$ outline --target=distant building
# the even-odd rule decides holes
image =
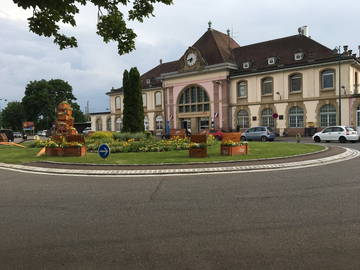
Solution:
[[[214,127],[225,130],[243,130],[249,127],[261,125],[273,127],[281,134],[285,132],[290,135],[298,133],[304,134],[305,127],[320,127],[339,124],[339,87],[341,92],[341,124],[360,127],[360,96],[359,83],[360,61],[352,51],[344,47],[342,54],[336,52],[320,44],[309,37],[306,28],[300,29],[299,34],[287,37],[245,46],[241,46],[228,35],[210,28],[190,47],[184,53],[179,60],[160,64],[141,76],[145,117],[144,121],[145,129],[158,134],[164,129],[166,121],[173,128],[190,127],[193,133]],[[122,126],[123,93],[121,88],[112,90],[106,94],[110,97],[110,113],[91,114],[92,130],[103,130],[120,131]]]

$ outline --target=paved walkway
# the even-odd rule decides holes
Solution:
[[[149,165],[104,165],[82,164],[71,164],[48,162],[36,162],[23,165],[19,165],[0,163],[0,168],[25,172],[68,175],[89,176],[107,176],[118,177],[141,176],[176,175],[193,174],[208,174],[217,173],[252,172],[259,171],[292,169],[317,166],[325,165],[360,157],[360,151],[348,148],[330,146],[325,151],[321,151],[316,153],[286,158],[245,161],[207,163]]]

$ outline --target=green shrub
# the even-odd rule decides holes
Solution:
[[[113,137],[113,133],[109,131],[97,131],[95,132],[91,134],[90,133],[89,139],[95,140],[108,139],[112,139]]]
[[[125,133],[116,132],[114,133],[113,134],[113,138],[116,140],[123,141],[127,141],[132,139],[138,141],[143,139],[150,138],[147,134],[142,132],[135,133],[123,132]]]

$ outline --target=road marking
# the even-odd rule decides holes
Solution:
[[[311,167],[322,166],[336,163],[356,158],[360,156],[360,151],[353,149],[345,148],[345,152],[337,155],[320,159],[308,160],[300,162],[293,162],[278,164],[252,165],[242,166],[223,167],[211,168],[172,169],[154,170],[76,170],[64,169],[46,168],[8,164],[0,163],[0,168],[7,170],[26,173],[36,174],[53,175],[57,176],[61,175],[66,176],[92,177],[121,178],[137,178],[142,177],[185,176],[201,175],[218,174],[231,174],[242,173],[265,172],[282,170],[299,169]]]

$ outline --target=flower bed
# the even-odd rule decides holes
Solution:
[[[244,155],[248,154],[248,146],[247,142],[236,142],[229,140],[228,140],[221,143],[220,150],[221,155],[231,156],[236,155]]]

